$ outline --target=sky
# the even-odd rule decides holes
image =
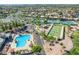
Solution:
[[[79,4],[79,0],[0,0],[0,4]]]

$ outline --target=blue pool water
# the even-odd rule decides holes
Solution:
[[[27,43],[28,40],[30,40],[31,36],[30,34],[27,34],[23,35],[16,37],[16,41],[17,41],[16,47],[24,47]]]

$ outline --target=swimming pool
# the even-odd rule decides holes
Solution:
[[[30,34],[26,34],[24,35],[23,35],[16,37],[16,42],[17,40],[16,45],[17,49],[19,47],[24,47],[27,43],[28,40],[30,40],[31,36]]]

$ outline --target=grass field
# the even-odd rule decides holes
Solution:
[[[55,38],[59,38],[60,36],[62,26],[60,25],[56,25],[52,27],[48,34],[50,36],[54,36]]]

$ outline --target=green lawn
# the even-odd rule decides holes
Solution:
[[[60,25],[56,25],[52,27],[48,34],[50,36],[52,36],[56,38],[59,38],[60,36],[62,26]]]

